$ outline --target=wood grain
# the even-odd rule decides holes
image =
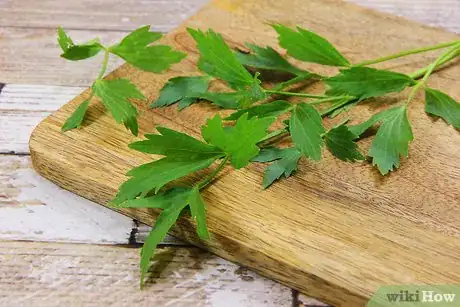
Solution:
[[[0,242],[0,275],[2,279],[0,285],[0,306],[92,306],[96,304],[100,306],[252,306],[287,307],[293,306],[290,289],[204,251],[196,248],[180,248],[174,247],[160,248],[156,263],[151,269],[151,276],[144,291],[138,290],[138,278],[139,249],[119,246],[25,242]]]
[[[141,25],[152,24],[154,31],[166,32],[176,27],[205,4],[208,0],[175,0],[171,1],[157,0],[148,0],[138,1],[134,0],[122,1],[102,0],[94,1],[90,0],[61,2],[53,0],[42,0],[38,2],[29,0],[8,0],[0,2],[0,11],[2,11],[2,17],[0,21],[0,26],[8,27],[31,28],[55,28],[60,25],[65,25],[66,28],[105,31],[131,31]],[[50,14],[54,18],[49,18]]]
[[[223,257],[245,265],[303,292],[337,306],[362,306],[377,288],[384,284],[413,283],[453,283],[459,281],[460,215],[459,133],[440,121],[434,121],[424,114],[422,101],[419,96],[408,109],[416,140],[411,145],[411,158],[403,161],[401,169],[391,176],[382,179],[369,164],[346,164],[335,160],[327,153],[321,163],[302,162],[298,175],[265,191],[260,188],[262,165],[257,165],[238,171],[227,169],[218,181],[207,189],[205,196],[208,206],[208,219],[213,238],[210,242],[198,242],[189,221],[184,220],[174,229],[174,233]],[[150,100],[157,97],[158,91],[168,78],[175,75],[195,73],[196,50],[192,41],[185,33],[184,26],[206,28],[211,27],[222,33],[232,46],[242,46],[245,41],[275,46],[276,36],[265,23],[273,20],[290,25],[299,24],[325,35],[354,62],[416,47],[457,39],[456,35],[332,0],[292,1],[289,6],[281,1],[269,1],[262,6],[259,1],[215,1],[180,28],[168,35],[166,41],[189,53],[189,59],[162,76],[140,72],[126,65],[115,71],[110,77],[128,77],[142,88]],[[77,131],[61,134],[58,128],[84,97],[78,97],[42,123],[33,133],[30,144],[34,166],[41,174],[69,190],[102,204],[111,200],[127,169],[151,160],[149,156],[131,152],[126,146],[132,139],[125,130],[104,113],[100,105],[93,105],[89,115],[89,124]],[[142,104],[141,132],[152,132],[154,125],[163,125],[196,135],[201,124],[215,110],[205,104],[199,104],[179,113],[173,108],[148,112]],[[431,84],[455,97],[460,97],[459,65],[444,69],[431,80]],[[383,66],[405,72],[412,71],[432,61],[436,55],[430,54],[394,61]],[[382,105],[362,105],[349,115],[356,121],[363,120]],[[125,210],[125,213],[151,224],[157,212],[141,210]],[[398,100],[398,96],[381,102],[385,105]],[[386,40],[371,38],[380,37],[384,28]]]

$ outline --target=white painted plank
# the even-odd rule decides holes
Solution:
[[[62,189],[40,176],[32,169],[30,158],[26,156],[0,155],[0,240],[24,240],[91,243],[112,244],[127,244],[133,228],[138,228],[133,223],[132,219]],[[163,243],[168,244],[187,244],[169,236]],[[143,225],[142,233],[147,233],[148,227]]]
[[[38,1],[30,0],[15,0],[13,1],[0,1],[0,10],[2,14],[0,21],[0,26],[36,28],[55,28],[60,25],[74,29],[125,31],[129,31],[146,24],[152,24],[153,30],[165,32],[169,31],[183,22],[187,17],[192,15],[209,0],[144,0],[140,1],[134,0],[117,1],[109,0],[91,0],[69,1],[43,0]]]
[[[0,153],[10,153],[25,154],[29,152],[28,143],[30,135],[33,130],[38,123],[52,112],[56,110],[83,91],[83,87],[42,86],[40,85],[25,85],[9,84],[4,86],[0,94]]]
[[[460,14],[460,0],[345,0],[347,1],[376,10],[389,13],[407,18],[428,25],[443,28],[450,31],[460,33],[460,24],[458,21]]]
[[[138,274],[139,249],[102,245],[41,243],[33,242],[0,242],[0,276],[2,276],[0,286],[0,306],[159,306],[260,307],[292,307],[292,298],[290,289],[213,255],[195,248],[168,247],[159,250],[151,270],[152,274],[144,290],[140,291],[138,287],[139,273]]]

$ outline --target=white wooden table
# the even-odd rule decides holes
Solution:
[[[33,128],[45,117],[90,85],[97,73],[99,58],[77,63],[62,61],[55,37],[55,28],[60,25],[67,29],[75,40],[85,40],[98,36],[106,43],[114,42],[140,25],[151,24],[154,30],[167,32],[199,9],[207,0],[127,0],[123,1],[99,0],[39,0],[0,0],[0,306],[77,306],[104,305],[125,306],[129,304],[150,306],[324,306],[319,302],[301,295],[295,291],[238,266],[172,238],[166,238],[157,257],[156,273],[146,291],[138,291],[138,266],[140,245],[149,228],[119,214],[63,190],[37,175],[30,166],[28,139]],[[460,32],[460,0],[349,0],[375,9],[401,15],[430,25],[443,27],[451,31]],[[117,59],[111,62],[109,68],[113,69],[122,63]]]

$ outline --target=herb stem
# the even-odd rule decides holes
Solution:
[[[197,185],[199,190],[203,189],[204,188],[212,182],[213,180],[217,175],[225,166],[229,159],[229,156],[225,156],[221,162],[214,170],[214,171],[200,182]]]
[[[300,75],[293,78],[287,81],[280,83],[272,88],[271,90],[274,91],[281,91],[290,86],[298,83],[307,79],[308,79],[312,77],[312,75],[307,73],[306,74]]]
[[[425,52],[430,51],[441,49],[453,46],[459,43],[459,40],[455,40],[457,41],[454,41],[438,44],[437,45],[420,48],[409,50],[404,51],[387,56],[381,57],[376,59],[363,61],[353,66],[357,67],[369,65],[384,62],[390,60],[395,59],[406,56]]]
[[[445,53],[438,57],[432,64],[427,67],[426,72],[421,81],[418,82],[413,88],[407,100],[406,106],[412,101],[417,93],[420,89],[421,88],[425,86],[428,79],[435,69],[444,63],[446,59],[451,59],[457,56],[459,51],[460,51],[460,42],[458,42],[454,47],[450,49]]]
[[[260,140],[258,143],[259,146],[263,146],[264,144],[269,143],[274,139],[278,138],[287,134],[288,132],[287,128],[283,128],[283,129],[276,130],[270,133]]]
[[[437,67],[434,68],[434,71],[439,68],[442,65],[459,56],[460,56],[460,50],[457,49],[457,52],[455,52],[449,56],[445,57],[442,58],[439,62],[437,66]],[[409,75],[411,78],[416,79],[423,77],[430,68],[432,64],[429,65]]]
[[[320,104],[337,100],[347,99],[349,100],[354,98],[356,97],[350,96],[327,96],[324,98],[311,101],[306,102],[311,105],[315,105]]]
[[[333,112],[337,109],[347,104],[353,99],[355,99],[355,97],[351,97],[350,99],[344,99],[344,101],[337,104],[333,105],[330,107],[320,112],[321,117],[327,116],[328,115]]]
[[[109,54],[109,50],[106,48],[104,48],[105,53],[104,54],[104,58],[101,69],[98,75],[96,80],[101,80],[106,72],[108,66]]]
[[[330,98],[329,96],[321,95],[316,95],[304,93],[290,92],[279,91],[271,90],[265,90],[266,93],[272,94],[276,94],[288,96],[304,97],[309,98]]]

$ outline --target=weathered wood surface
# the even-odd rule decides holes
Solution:
[[[236,172],[229,169],[207,191],[205,197],[209,205],[208,217],[213,239],[208,243],[198,242],[188,221],[184,220],[173,232],[192,242],[201,244],[221,256],[248,266],[299,290],[339,306],[361,306],[380,285],[400,283],[442,283],[457,282],[460,277],[458,250],[460,246],[459,201],[459,134],[441,121],[433,121],[423,113],[423,106],[418,98],[410,107],[410,116],[417,140],[411,145],[411,158],[404,162],[399,172],[382,180],[368,164],[353,165],[335,161],[328,155],[321,164],[303,163],[297,176],[264,192],[260,191],[261,165]],[[215,2],[189,21],[186,26],[212,28],[223,33],[233,46],[241,46],[245,41],[275,45],[275,34],[262,22],[269,21],[303,25],[328,37],[353,61],[376,57],[400,50],[458,38],[458,36],[396,18],[382,15],[333,0],[315,1],[290,1],[289,5],[280,1],[268,1],[262,6],[258,1],[225,1]],[[58,128],[83,97],[78,97],[42,123],[32,136],[31,145],[34,163],[41,174],[66,188],[102,204],[111,198],[128,168],[149,161],[150,157],[128,151],[126,144],[133,139],[96,105],[89,113],[92,124],[62,135]],[[116,71],[112,75],[129,77],[140,86],[150,99],[154,99],[162,85],[170,76],[194,72],[195,48],[183,27],[168,35],[167,41],[190,53],[190,59],[175,67],[170,73],[159,76],[139,72],[126,65]],[[159,124],[195,134],[205,118],[214,110],[203,103],[180,113],[173,109],[148,111],[142,105],[141,132],[152,131],[154,126]],[[459,66],[452,66],[436,75],[430,83],[456,97],[460,96]],[[433,55],[398,60],[383,66],[406,72],[415,70],[433,59]],[[126,213],[150,224],[155,217],[155,212],[127,210]],[[365,105],[352,114],[355,120],[366,118],[370,113]],[[371,39],[382,36],[383,32],[386,39]],[[94,137],[100,141],[95,146]]]
[[[197,248],[185,248],[169,247],[160,249],[156,258],[156,262],[151,269],[152,277],[148,282],[144,291],[138,289],[139,272],[138,274],[139,249],[119,246],[0,241],[0,306],[173,306],[257,306],[288,307],[292,306],[292,297],[290,289],[270,280],[261,277],[254,273]]]

